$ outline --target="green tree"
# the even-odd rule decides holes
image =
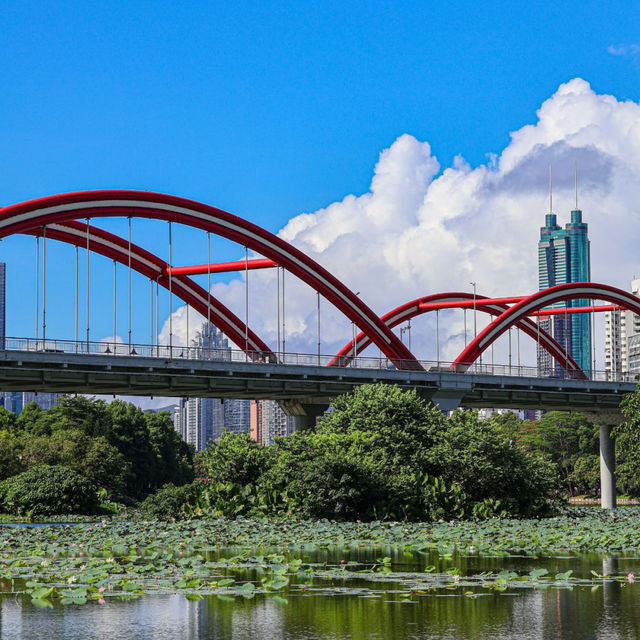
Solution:
[[[152,489],[156,489],[166,484],[182,485],[193,481],[193,450],[176,432],[168,412],[154,413],[149,413],[144,414],[154,456],[152,476],[150,482]]]
[[[621,402],[621,411],[626,421],[613,428],[612,434],[616,439],[616,452],[617,464],[616,473],[618,487],[624,492],[630,495],[636,496],[640,495],[640,386],[634,392],[626,395]]]
[[[269,449],[259,444],[246,434],[233,434],[225,431],[217,443],[211,443],[201,456],[202,464],[211,483],[232,483],[244,486],[251,484],[256,484],[264,472],[271,466],[271,453]]]
[[[91,437],[76,429],[54,431],[51,436],[32,436],[24,440],[23,460],[29,468],[38,464],[61,465],[74,470],[88,479],[97,487],[104,487],[115,491],[120,495],[125,489],[129,466],[124,456],[103,437]]]
[[[4,479],[22,472],[27,468],[22,455],[22,441],[16,434],[6,429],[0,429],[0,480]]]
[[[550,412],[543,415],[540,420],[523,429],[521,440],[524,446],[533,451],[539,451],[549,458],[555,465],[558,473],[566,489],[570,495],[575,495],[577,489],[572,481],[572,476],[577,460],[581,457],[598,454],[598,432],[596,426],[588,419],[579,413],[559,412]]]
[[[553,464],[537,452],[528,452],[521,448],[492,421],[479,419],[476,411],[454,411],[448,422],[447,428],[431,451],[431,455],[442,464],[442,477],[449,483],[457,482],[471,502],[476,504],[487,498],[500,501],[503,509],[512,515],[531,516],[544,515],[550,510],[548,505],[555,506],[561,488]]]
[[[38,516],[69,514],[93,514],[98,511],[99,505],[95,487],[83,476],[64,466],[40,465],[0,482],[0,504],[6,512],[17,515]]]

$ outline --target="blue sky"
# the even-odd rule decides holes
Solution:
[[[56,192],[109,187],[136,188],[174,193],[214,204],[277,231],[299,212],[312,212],[348,195],[367,191],[379,153],[404,132],[428,143],[442,166],[450,166],[458,153],[474,166],[487,162],[487,153],[500,153],[509,143],[509,133],[536,119],[536,109],[564,82],[578,76],[586,79],[597,93],[612,93],[620,100],[639,100],[640,4],[624,2],[307,2],[53,2],[18,2],[6,0],[0,4],[0,176],[0,202],[7,204]],[[26,312],[23,289],[33,285],[28,271],[33,240],[10,240],[1,245],[10,266],[9,307]],[[19,323],[9,311],[9,333],[33,333]],[[68,335],[65,318],[51,319],[55,334]],[[189,263],[193,254],[186,241],[175,262]]]

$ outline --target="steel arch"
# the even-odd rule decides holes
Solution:
[[[385,314],[381,318],[390,329],[406,321],[431,310],[421,308],[421,305],[436,302],[457,302],[473,300],[474,294],[465,292],[450,292],[439,294],[435,294],[410,301]],[[540,345],[552,355],[563,367],[565,363],[575,378],[587,379],[586,375],[575,361],[554,338],[529,318],[525,317],[516,323],[521,330],[535,340],[540,340]],[[497,303],[483,304],[483,300],[489,300],[486,296],[476,295],[477,310],[498,317],[510,308],[507,304]],[[332,366],[343,366],[351,360],[354,352],[353,341],[349,341],[328,364]],[[355,339],[358,354],[372,343],[364,333],[360,333]]]
[[[187,276],[172,276],[171,290],[176,296],[190,305],[203,316],[207,318],[209,306],[211,322],[222,331],[241,349],[245,349],[245,324],[218,300]],[[128,240],[106,231],[75,220],[64,223],[46,225],[46,237],[82,248],[87,247],[87,228],[89,231],[89,247],[92,252],[115,260],[128,267],[129,251]],[[131,266],[134,271],[149,278],[168,290],[169,286],[169,278],[167,274],[167,263],[139,246],[131,243]],[[276,357],[269,348],[250,328],[246,337],[246,346],[250,357],[266,358],[275,362]],[[23,233],[36,236],[43,236],[44,232],[43,226],[24,230]]]
[[[536,293],[524,299],[502,314],[482,331],[461,353],[451,366],[451,369],[457,372],[463,372],[501,335],[510,327],[533,312],[555,303],[581,298],[596,300],[604,300],[620,306],[640,315],[640,300],[632,294],[612,286],[598,283],[582,282],[554,286]]]
[[[0,238],[32,228],[82,218],[133,216],[170,221],[212,232],[249,248],[279,264],[317,291],[352,321],[400,368],[418,369],[420,365],[398,338],[364,302],[334,276],[302,252],[275,235],[250,222],[212,206],[175,196],[150,192],[122,190],[99,190],[55,195],[3,207],[0,211]]]

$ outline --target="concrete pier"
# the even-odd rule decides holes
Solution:
[[[604,509],[616,509],[616,489],[615,466],[615,441],[611,434],[612,426],[605,424],[600,424],[599,429],[600,455],[600,472],[601,494],[601,507]]]

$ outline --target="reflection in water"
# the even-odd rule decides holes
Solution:
[[[4,640],[27,640],[45,638],[64,638],[70,640],[90,638],[128,638],[170,640],[186,638],[320,640],[380,640],[389,638],[412,640],[436,638],[467,639],[517,639],[526,640],[556,638],[573,640],[637,638],[640,627],[640,615],[636,606],[637,586],[611,583],[605,598],[602,588],[547,589],[540,591],[520,591],[516,594],[492,594],[472,599],[456,596],[423,596],[410,603],[403,603],[392,593],[381,592],[378,597],[300,595],[289,596],[287,604],[276,603],[273,599],[259,596],[253,599],[236,598],[231,602],[212,595],[200,601],[188,601],[183,595],[157,596],[126,602],[108,601],[103,605],[92,603],[82,606],[56,606],[51,609],[36,608],[26,599],[0,598],[0,637]]]
[[[155,596],[129,601],[106,598],[105,605],[93,602],[80,606],[55,604],[52,608],[38,608],[25,596],[0,595],[0,639],[5,640],[27,640],[44,638],[85,639],[198,639],[373,640],[422,640],[440,638],[460,640],[544,640],[549,639],[585,640],[640,639],[640,608],[635,605],[640,593],[639,583],[596,581],[564,588],[513,589],[502,592],[476,590],[478,597],[469,599],[458,591],[441,590],[437,592],[411,596],[409,603],[393,582],[368,583],[367,596],[340,593],[341,582],[339,578],[330,583],[315,582],[313,587],[321,590],[306,594],[293,589],[287,594],[287,601],[259,595],[251,599],[226,596],[208,596],[199,601],[189,601],[183,595]],[[588,578],[591,570],[610,575],[637,574],[640,570],[640,558],[604,558],[594,555],[539,559],[524,557],[480,558],[476,556],[462,556],[447,560],[468,575],[483,571],[507,569],[525,573],[536,567],[545,566],[551,574],[572,569],[577,577]],[[318,558],[328,552],[301,553],[309,561],[334,561],[344,556],[363,561],[380,554],[380,550],[343,550]],[[423,571],[426,563],[446,561],[424,556],[411,558],[389,551],[396,571]],[[239,579],[256,579],[256,575],[244,575],[236,569],[233,574]]]

